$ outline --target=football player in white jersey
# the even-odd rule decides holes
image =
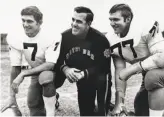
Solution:
[[[152,27],[150,31],[146,31],[149,32],[144,36],[142,36],[141,41],[145,43],[147,43],[147,51],[151,52],[150,53],[150,56],[149,56],[142,61],[138,60],[139,62],[136,63],[132,65],[131,66],[124,69],[120,72],[120,79],[124,80],[125,81],[129,79],[131,75],[136,74],[134,73],[139,73],[143,71],[148,71],[157,68],[164,68],[164,46],[163,48],[164,42],[164,38],[163,38],[161,33],[159,33],[159,25],[157,21],[156,21]],[[127,49],[129,50],[125,50],[130,52],[130,48],[127,47],[123,49]],[[130,63],[134,63],[136,61],[135,59]],[[138,46],[135,46],[134,48],[135,50]],[[118,55],[119,57],[119,53],[117,53]],[[126,59],[128,60],[128,56]],[[139,45],[141,43],[137,44]],[[141,50],[143,49],[141,48],[140,48]],[[117,54],[115,53],[114,53],[115,55]],[[126,53],[123,54],[126,55]]]
[[[11,88],[9,102],[2,109],[2,111],[13,106],[13,105],[18,106],[17,104],[15,95],[18,93],[18,88],[21,83],[25,77],[27,78],[31,78],[31,83],[28,92],[28,106],[30,110],[30,116],[54,116],[55,114],[56,92],[56,90],[54,84],[54,67],[57,61],[59,55],[60,47],[60,41],[61,37],[50,33],[49,30],[47,31],[43,28],[41,28],[43,14],[41,12],[36,6],[31,6],[24,8],[21,12],[21,14],[22,22],[25,34],[17,36],[11,36],[11,38],[9,33],[9,37],[8,41],[10,49],[11,72]],[[25,70],[21,71],[22,57],[23,54],[30,67],[30,69]],[[31,76],[32,77],[27,77],[27,76]]]
[[[164,46],[163,48],[164,42],[164,38],[163,38],[161,33],[159,33],[159,27],[158,22],[155,22],[154,25],[147,35],[142,37],[141,40],[143,39],[147,43],[148,51],[150,52],[150,56],[145,59],[142,61],[140,61],[128,67],[127,67],[120,72],[120,79],[124,81],[128,80],[133,74],[144,72],[147,72],[144,81],[145,79],[145,87],[148,92],[149,106],[150,110],[149,111],[149,115],[152,116],[162,116],[162,114],[164,114],[164,73]],[[140,48],[141,50],[143,49],[141,48]],[[157,97],[158,95],[158,99]]]
[[[111,35],[110,36],[110,32],[106,35],[112,47],[114,65],[115,67],[116,91],[116,100],[115,107],[112,113],[113,115],[118,114],[123,110],[122,106],[124,102],[125,92],[126,86],[126,82],[121,81],[119,78],[119,74],[123,76],[124,75],[119,73],[126,67],[126,62],[132,63],[143,60],[149,56],[152,50],[156,53],[159,53],[163,51],[162,47],[160,47],[160,52],[155,52],[151,46],[156,43],[163,41],[163,39],[161,38],[154,38],[157,32],[158,23],[156,21],[151,27],[148,32],[143,34],[142,30],[135,27],[132,21],[133,17],[133,14],[131,9],[128,5],[124,4],[116,4],[109,10],[110,16],[111,26],[113,27],[115,34]],[[164,93],[163,88],[164,90],[164,85],[163,80],[159,80],[160,78],[163,79],[164,75],[163,74],[163,69],[156,69],[155,71],[143,72],[143,81],[139,92],[138,92],[134,102],[135,114],[137,116],[148,116],[149,114],[149,107],[150,109],[150,114],[153,115],[153,113],[159,112],[157,114],[162,116],[162,113],[164,109],[164,104],[160,105],[159,106],[159,102],[164,102],[162,97],[159,93]],[[148,63],[153,59],[149,60],[150,61],[143,61],[142,64],[144,68],[142,69],[148,70]],[[159,95],[160,98],[153,99],[154,101],[151,99],[154,98],[154,95]],[[154,43],[149,43],[149,45],[147,41],[151,39],[156,41],[151,41]],[[158,61],[156,62],[163,62],[160,60],[155,59]],[[155,65],[153,64],[155,63],[151,62],[152,66]],[[152,81],[156,81],[155,85]],[[147,48],[151,48],[151,51],[149,49]],[[160,83],[156,82],[160,81]]]

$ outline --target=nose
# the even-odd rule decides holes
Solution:
[[[23,24],[25,27],[29,25],[28,24],[27,21],[24,21]]]
[[[76,20],[74,21],[72,21],[72,25],[75,26],[77,26],[77,24]]]
[[[110,22],[111,27],[112,26],[116,25],[115,24],[115,23],[112,19]]]

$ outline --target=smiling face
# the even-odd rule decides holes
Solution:
[[[32,37],[36,36],[40,29],[40,27],[41,23],[36,21],[37,20],[35,20],[33,15],[22,15],[22,24],[25,32],[28,37]]]
[[[110,24],[114,30],[115,34],[124,34],[125,32],[125,30],[126,32],[128,28],[129,30],[130,24],[129,19],[126,19],[122,16],[121,11],[116,11],[115,13],[111,13],[109,18],[110,20]]]
[[[90,26],[89,23],[86,22],[87,13],[78,13],[75,11],[72,18],[72,24],[71,22],[72,30],[72,34],[76,36],[82,36],[86,35],[88,31]]]

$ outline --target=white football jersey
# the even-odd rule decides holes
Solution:
[[[111,50],[113,53],[117,53],[118,56],[118,53],[120,57],[126,60],[132,61],[136,61],[141,60],[149,56],[152,52],[150,47],[155,44],[162,41],[163,40],[162,35],[155,33],[156,28],[154,28],[154,26],[155,22],[148,23],[150,24],[144,28],[142,26],[138,25],[134,25],[134,23],[132,22],[128,33],[125,37],[121,38],[113,32],[108,32],[106,35],[111,46]],[[149,34],[152,33],[153,33],[153,35]]]
[[[141,39],[146,41],[147,44],[151,55],[156,53],[159,52],[164,52],[164,46],[163,48],[164,42],[164,38],[162,37],[162,33],[161,33],[159,25],[157,21],[155,21],[153,25],[153,22],[152,25],[148,26],[150,27],[145,28],[143,32],[144,32],[142,35]]]
[[[52,33],[46,32],[43,31],[45,30],[40,30],[40,31],[35,37],[31,38],[30,38],[24,34],[20,35],[18,40],[17,36],[9,36],[8,42],[10,49],[10,57],[11,65],[14,66],[20,66],[22,65],[23,57],[24,56],[29,65],[33,68],[34,67],[38,66],[43,63],[46,62],[51,62],[56,63],[59,55],[60,50],[61,36],[60,34],[56,35]]]
[[[113,32],[115,31],[109,32],[107,33],[106,36],[109,42],[110,42],[111,48],[112,53],[113,51],[115,52],[117,51],[119,53],[120,57],[125,58],[125,56],[123,52],[123,48],[128,47],[132,48],[131,49],[132,55],[133,53],[133,58],[136,58],[137,57],[136,53],[137,54],[134,49],[134,45],[135,46],[139,43],[141,36],[141,31],[135,28],[136,27],[132,24],[134,23],[132,22],[128,33],[125,37],[121,38],[117,35]]]

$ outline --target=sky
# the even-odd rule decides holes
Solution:
[[[127,3],[132,9],[137,22],[136,24],[144,25],[144,22],[154,19],[154,20],[158,20],[161,26],[161,29],[164,30],[164,0],[1,0],[0,9],[1,18],[0,19],[0,33],[8,33],[16,31],[22,30],[21,19],[20,13],[23,8],[27,6],[36,5],[43,13],[43,26],[47,27],[52,30],[59,32],[61,32],[65,30],[70,27],[72,15],[74,7],[79,6],[84,6],[88,7],[93,11],[94,15],[94,20],[92,24],[93,27],[103,32],[105,32],[111,29],[109,19],[109,10],[114,4],[119,3]]]

